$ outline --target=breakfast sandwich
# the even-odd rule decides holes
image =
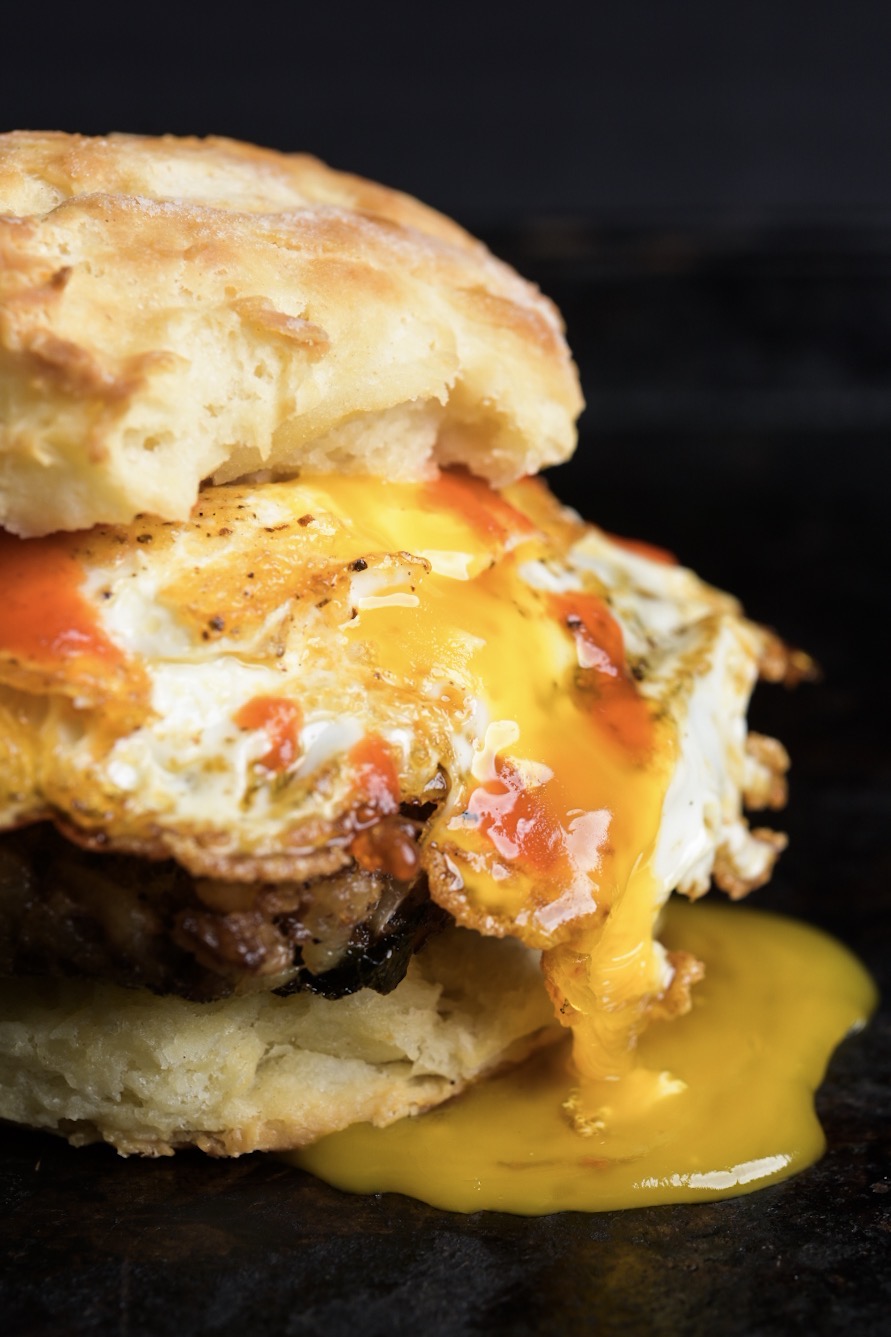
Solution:
[[[574,1080],[621,1080],[649,1023],[686,1013],[703,969],[694,954],[660,944],[660,915],[672,891],[697,899],[714,883],[735,899],[767,880],[784,837],[748,823],[743,810],[783,806],[787,758],[780,743],[746,731],[746,708],[757,677],[792,680],[810,666],[665,552],[610,536],[558,502],[536,474],[571,455],[582,397],[556,309],[451,221],[401,194],[328,169],[315,160],[226,141],[21,133],[0,140],[0,1117],[133,1153],[160,1155],[191,1144],[215,1155],[297,1147],[361,1121],[382,1125],[426,1109],[571,1031]]]

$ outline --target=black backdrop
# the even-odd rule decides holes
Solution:
[[[666,545],[822,661],[824,682],[791,695],[775,689],[756,702],[756,722],[787,741],[794,758],[789,847],[772,888],[758,899],[825,925],[860,951],[887,991],[891,986],[891,711],[887,681],[889,449],[891,434],[891,5],[794,1],[515,5],[403,3],[361,7],[290,4],[4,7],[0,29],[0,126],[230,134],[319,156],[409,190],[459,217],[555,296],[564,310],[588,400],[577,458],[553,474],[555,489],[594,520]],[[350,1200],[262,1159],[222,1166],[181,1155],[170,1165],[119,1163],[100,1149],[78,1153],[31,1134],[9,1132],[0,1145],[0,1303],[10,1331],[145,1334],[403,1332],[787,1333],[792,1330],[879,1333],[890,1299],[887,1276],[890,1037],[887,1015],[840,1055],[821,1102],[830,1151],[817,1169],[756,1197],[721,1204],[525,1222],[489,1214],[459,1220],[395,1198]]]
[[[3,5],[0,125],[12,127],[231,134],[287,149],[309,149],[339,165],[406,188],[476,226],[519,217],[583,214],[598,224],[636,225],[684,219],[767,223],[887,220],[891,211],[891,82],[888,77],[891,8],[881,0],[625,0],[621,3],[552,0],[546,5],[498,5],[480,0],[384,0],[377,4],[306,4],[297,0],[232,4],[47,3]]]

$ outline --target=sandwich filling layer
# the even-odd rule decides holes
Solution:
[[[684,951],[665,952],[655,936],[658,913],[673,888],[698,897],[713,880],[735,897],[766,880],[783,838],[747,826],[742,806],[781,806],[786,757],[778,743],[746,734],[745,711],[756,676],[794,672],[795,663],[769,634],[744,619],[735,603],[659,552],[613,539],[558,504],[539,481],[525,480],[499,491],[458,471],[418,485],[331,476],[208,487],[189,522],[151,520],[29,540],[5,536],[0,545],[7,605],[0,638],[0,821],[9,829],[52,823],[59,834],[38,878],[27,828],[5,839],[7,880],[32,879],[7,938],[25,958],[7,968],[85,974],[199,999],[268,990],[394,988],[414,949],[450,916],[461,925],[538,950],[557,1018],[574,1032],[576,1070],[591,1081],[626,1073],[649,1018],[686,1011],[699,963]],[[137,884],[145,931],[137,943],[118,932],[116,880]],[[69,908],[70,940],[40,945],[40,908],[61,898]],[[352,970],[377,944],[390,972]],[[75,942],[86,920],[92,956]]]

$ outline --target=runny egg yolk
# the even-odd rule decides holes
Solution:
[[[502,497],[497,514],[486,509],[486,489],[452,477],[438,500],[462,514],[470,528],[501,547],[500,562],[474,576],[492,600],[465,600],[450,581],[439,591],[436,615],[381,609],[357,631],[376,640],[379,664],[397,669],[406,656],[419,668],[448,661],[439,633],[460,625],[473,645],[474,666],[490,687],[492,714],[464,792],[434,823],[430,843],[444,851],[455,878],[453,912],[492,931],[509,931],[543,948],[543,971],[559,1020],[572,1031],[571,1053],[562,1044],[482,1084],[442,1108],[381,1130],[359,1124],[292,1155],[294,1162],[338,1186],[356,1191],[397,1190],[450,1210],[498,1209],[530,1214],[567,1209],[593,1210],[739,1194],[794,1173],[816,1159],[824,1145],[811,1100],[835,1044],[868,1016],[875,999],[869,978],[843,949],[811,930],[745,911],[671,905],[662,940],[709,963],[688,1015],[647,1023],[649,1008],[664,986],[664,958],[653,941],[661,900],[650,865],[675,754],[673,731],[638,691],[627,670],[621,630],[604,600],[591,592],[541,594],[552,639],[564,636],[574,649],[574,665],[549,699],[541,699],[541,674],[525,673],[525,660],[537,651],[517,640],[516,609],[532,599],[511,576],[514,565],[537,555],[528,524],[514,525]],[[535,493],[512,495],[534,506]]]
[[[862,966],[839,945],[815,929],[744,908],[671,902],[662,934],[668,945],[682,944],[707,962],[705,979],[694,989],[692,1011],[669,1021],[654,1021],[639,1039],[638,1068],[621,1080],[603,1081],[587,1091],[599,1109],[581,1134],[567,1111],[568,1058],[564,1045],[547,1048],[517,1068],[492,1076],[446,1105],[380,1129],[361,1123],[287,1156],[290,1161],[340,1188],[356,1192],[397,1191],[451,1211],[497,1210],[532,1215],[565,1210],[595,1211],[664,1203],[712,1200],[753,1191],[803,1170],[820,1156],[826,1144],[812,1102],[833,1047],[853,1028],[860,1027],[875,1004],[875,991]]]
[[[469,776],[429,825],[428,846],[445,864],[452,878],[451,891],[437,893],[461,922],[486,932],[509,933],[544,951],[544,976],[560,1019],[575,1035],[575,1065],[582,1078],[619,1075],[634,1066],[634,1046],[650,1001],[663,988],[666,965],[652,933],[660,901],[649,867],[677,747],[673,728],[640,693],[626,666],[622,631],[603,596],[591,590],[565,593],[531,587],[520,575],[520,565],[546,562],[553,550],[543,533],[556,522],[532,480],[499,494],[469,477],[449,475],[427,485],[421,498],[405,487],[384,492],[401,510],[397,533],[409,552],[422,553],[430,539],[431,514],[442,528],[453,515],[451,542],[464,548],[473,583],[439,576],[435,569],[424,577],[425,599],[362,610],[347,630],[372,656],[378,673],[416,684],[439,674],[448,687],[472,678],[485,685],[488,722],[480,728]],[[339,480],[335,491],[341,506],[351,510],[350,486]]]
[[[428,821],[421,850],[400,823],[399,747],[370,729],[347,756],[358,813],[350,849],[359,865],[410,882],[427,859],[437,899],[461,922],[488,934],[509,934],[542,951],[543,976],[558,1018],[573,1036],[510,1074],[495,1077],[441,1110],[379,1131],[360,1125],[297,1154],[298,1163],[342,1186],[373,1191],[394,1188],[456,1211],[488,1207],[531,1213],[569,1208],[592,1209],[745,1191],[804,1167],[822,1148],[811,1099],[832,1048],[872,1007],[869,980],[841,949],[809,931],[737,910],[670,908],[662,941],[707,962],[690,1014],[654,1021],[673,972],[655,935],[664,893],[652,869],[665,801],[678,758],[677,724],[629,673],[622,629],[595,574],[575,588],[526,580],[522,570],[550,565],[582,528],[531,479],[499,493],[456,472],[424,485],[391,485],[346,478],[300,481],[298,515],[332,522],[304,528],[308,555],[362,572],[383,553],[378,583],[363,587],[340,633],[366,674],[367,692],[404,693],[406,719],[421,715],[418,685],[439,702],[473,758],[448,777],[448,798]],[[13,683],[21,660],[39,675],[54,662],[72,677],[132,672],[83,593],[77,537],[27,541],[1,537],[0,561],[15,577],[0,640]],[[288,695],[256,695],[233,712],[233,723],[266,739],[257,766],[278,784],[299,761],[303,709]],[[632,546],[633,553],[666,563],[671,557]],[[289,557],[280,555],[280,581],[290,583]]]

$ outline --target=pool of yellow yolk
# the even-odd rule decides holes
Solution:
[[[532,1215],[569,1209],[591,1211],[736,1196],[788,1177],[817,1160],[826,1145],[812,1102],[833,1050],[846,1034],[864,1023],[876,1002],[874,986],[863,968],[843,947],[813,928],[741,907],[671,903],[660,935],[667,946],[681,945],[707,964],[705,979],[694,989],[692,1011],[684,1017],[652,1022],[639,1041],[637,1067],[624,1078],[585,1085],[586,1135],[575,1130],[568,1115],[574,1083],[566,1044],[555,1045],[512,1071],[489,1078],[442,1107],[379,1130],[362,1123],[295,1153],[288,1159],[339,1188],[357,1192],[397,1191],[451,1211],[489,1209]]]
[[[844,950],[813,930],[735,908],[671,905],[660,937],[707,964],[688,1016],[647,1024],[649,1004],[665,983],[652,932],[659,904],[649,867],[677,746],[672,728],[638,691],[626,665],[622,633],[597,582],[561,593],[531,588],[520,575],[520,564],[559,556],[583,530],[531,479],[499,493],[470,478],[445,473],[428,485],[373,484],[367,479],[327,479],[300,487],[296,513],[327,517],[309,554],[367,569],[366,556],[418,553],[424,560],[422,599],[416,594],[410,559],[357,603],[345,634],[368,659],[375,673],[404,686],[418,710],[416,683],[434,683],[460,714],[465,697],[483,696],[490,725],[478,741],[471,778],[431,822],[429,845],[449,866],[454,885],[437,887],[437,897],[463,924],[490,933],[505,932],[543,951],[544,981],[575,1046],[557,1045],[511,1073],[491,1078],[447,1106],[384,1130],[358,1125],[295,1154],[295,1161],[341,1187],[359,1191],[397,1190],[453,1210],[498,1209],[530,1214],[566,1209],[592,1210],[742,1193],[793,1173],[816,1159],[824,1146],[812,1099],[835,1044],[866,1018],[875,1000],[866,974]],[[127,668],[83,593],[77,535],[27,541],[0,535],[0,566],[14,572],[0,642],[12,683],[29,663],[41,677],[48,664],[77,670],[79,691]],[[298,744],[301,710],[290,700],[261,696],[246,703],[234,718],[239,727],[264,729],[270,745],[260,763],[276,773],[290,764]],[[398,775],[383,740],[370,738],[352,756],[361,784],[398,801]]]

